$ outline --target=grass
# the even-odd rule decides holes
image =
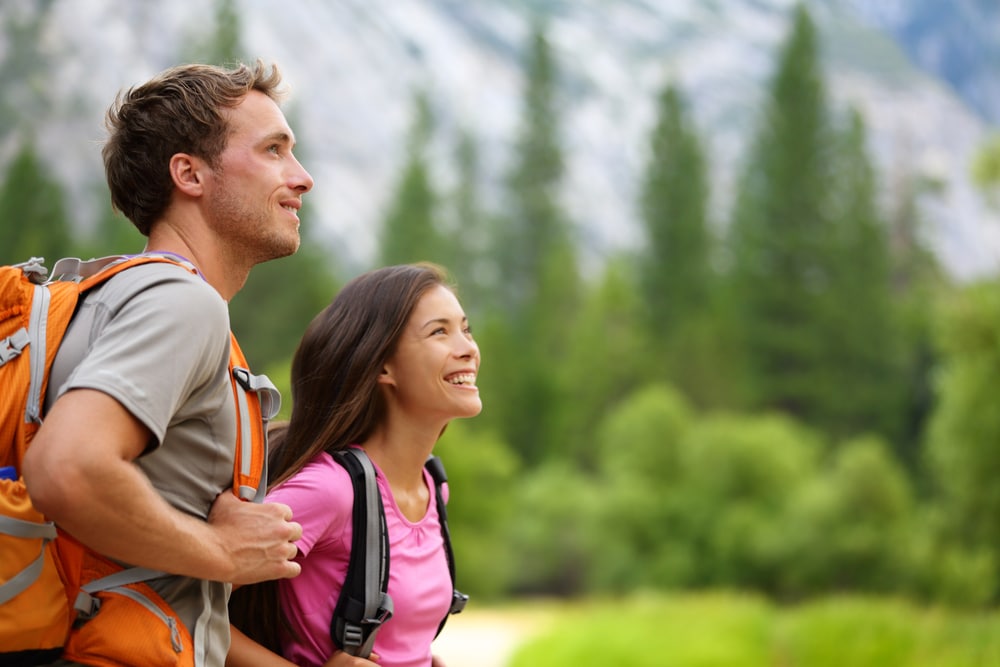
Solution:
[[[748,595],[717,593],[691,595],[643,596],[620,600],[591,601],[559,608],[552,623],[516,651],[507,667],[579,667],[587,665],[645,667],[976,667],[1000,665],[1000,613],[995,611],[978,613],[923,607],[892,599],[848,597],[829,598],[791,607],[777,606],[761,598]]]

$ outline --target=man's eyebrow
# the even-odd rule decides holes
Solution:
[[[294,139],[288,132],[282,131],[278,131],[267,135],[262,139],[262,143],[271,143],[276,142],[294,145]]]

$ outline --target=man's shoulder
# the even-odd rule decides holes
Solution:
[[[181,265],[168,262],[153,262],[134,266],[120,272],[95,289],[93,298],[105,302],[113,309],[120,305],[134,300],[151,302],[161,307],[172,308],[194,313],[228,313],[228,306],[216,290],[200,276]]]

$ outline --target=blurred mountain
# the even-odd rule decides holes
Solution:
[[[715,186],[714,210],[719,224],[726,222],[732,183],[742,167],[743,147],[755,130],[763,87],[771,73],[777,46],[786,35],[792,0],[293,0],[237,0],[246,52],[279,63],[292,89],[285,109],[299,137],[300,156],[317,181],[307,201],[308,218],[350,271],[365,268],[373,256],[379,223],[402,158],[416,89],[427,91],[438,125],[432,157],[438,186],[444,193],[454,182],[454,152],[459,131],[470,131],[479,142],[488,208],[502,206],[496,184],[507,167],[520,113],[522,77],[520,55],[533,17],[544,16],[563,77],[563,136],[568,170],[564,202],[574,219],[583,255],[592,268],[608,251],[641,243],[634,204],[644,163],[655,93],[669,79],[679,84],[709,147]],[[823,37],[831,96],[838,109],[859,108],[868,121],[872,150],[884,178],[887,206],[900,179],[931,180],[942,186],[924,197],[926,232],[943,260],[959,278],[996,270],[1000,264],[1000,213],[987,207],[969,182],[970,156],[997,127],[1000,112],[997,26],[995,0],[807,0]],[[75,192],[80,225],[87,225],[98,214],[85,196],[101,184],[102,113],[119,90],[193,54],[190,45],[205,41],[213,29],[213,9],[203,0],[175,0],[161,3],[120,0],[17,0],[0,5],[1,24],[23,26],[39,15],[38,38],[33,44],[7,29],[0,38],[3,137],[0,158],[9,156],[20,139],[32,132],[52,169]],[[36,50],[34,57],[12,59],[17,47]]]
[[[1000,125],[1000,4],[994,0],[885,0],[878,2],[855,0],[853,9],[864,22],[891,35],[900,45],[914,64],[946,82],[971,108],[993,124]]]

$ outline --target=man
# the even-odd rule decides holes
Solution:
[[[279,107],[281,74],[259,62],[230,70],[200,65],[174,67],[119,96],[107,115],[109,138],[102,152],[113,204],[148,237],[147,252],[174,254],[192,263],[198,275],[177,265],[157,262],[129,268],[86,295],[58,352],[50,378],[47,415],[24,461],[24,477],[35,506],[90,549],[119,561],[177,575],[148,582],[177,614],[194,640],[196,665],[223,666],[229,643],[227,603],[230,585],[296,576],[300,567],[292,561],[301,529],[285,505],[240,502],[231,492],[236,416],[228,370],[229,326],[227,303],[243,285],[254,264],[294,253],[300,243],[298,209],[314,181],[293,155],[294,135]]]

